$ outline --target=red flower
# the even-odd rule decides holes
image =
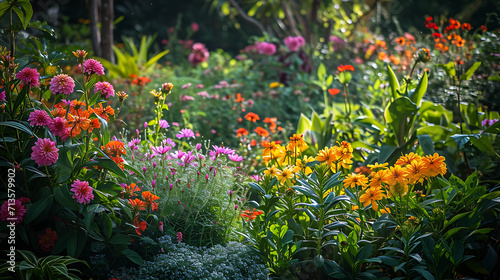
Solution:
[[[258,135],[263,137],[267,137],[269,136],[269,132],[265,129],[259,126],[259,127],[256,128],[255,131]]]
[[[350,71],[354,71],[354,67],[351,65],[339,65],[341,66],[337,66],[339,67],[337,68],[339,72]]]
[[[45,234],[39,234],[38,236],[39,240],[39,244],[41,248],[44,252],[48,253],[54,248],[56,240],[58,240],[59,236],[58,236],[56,231],[53,231],[49,228],[47,228]]]
[[[258,120],[260,120],[260,117],[256,114],[252,112],[249,112],[244,118],[249,121],[256,122]]]
[[[242,137],[244,135],[248,135],[248,131],[244,128],[240,128],[235,132],[237,133],[236,137]]]
[[[338,95],[336,94],[340,93],[340,90],[338,89],[330,88],[332,89],[328,89],[328,93],[333,96]]]
[[[138,216],[140,215],[137,215],[134,220],[133,224],[135,228],[135,230],[138,235],[142,235],[141,232],[144,232],[147,227],[147,223],[145,221],[139,222],[138,221]]]

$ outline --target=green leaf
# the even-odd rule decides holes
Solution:
[[[84,91],[86,92],[90,89],[95,85],[97,81],[95,77],[94,77],[89,81],[85,84],[85,86]],[[89,104],[87,105],[91,106],[94,104]],[[100,94],[94,94],[94,96],[98,95]]]
[[[248,184],[250,187],[255,189],[259,191],[260,193],[265,194],[266,194],[263,188],[258,184],[254,182],[249,182]]]
[[[23,222],[27,224],[33,221],[43,213],[45,213],[49,210],[52,205],[54,196],[48,188],[44,188],[44,190],[42,190],[42,194],[41,196],[42,198],[34,203],[29,207]]]
[[[10,3],[7,1],[4,1],[0,2],[0,19],[10,8]]]
[[[388,107],[388,112],[391,118],[387,118],[387,111],[386,114],[386,118],[391,125],[394,131],[398,145],[401,146],[405,141],[406,137],[408,137],[409,131],[413,124],[418,109],[415,103],[412,102],[409,98],[405,97],[400,97],[392,102]]]
[[[104,237],[107,239],[110,239],[112,234],[112,222],[107,213],[105,213],[101,215],[102,219],[102,225]]]
[[[26,29],[33,15],[33,11],[32,6],[29,0],[21,0],[17,2],[20,4],[24,11],[25,16],[24,17],[23,24],[23,28]]]
[[[391,65],[387,64],[387,72],[389,80],[390,87],[393,99],[396,99],[400,97],[398,91],[400,88],[400,86],[397,78],[390,66]]]
[[[443,235],[443,239],[445,240],[452,236],[458,232],[463,229],[466,229],[466,227],[455,227],[457,228],[453,228],[448,231]]]
[[[420,145],[425,155],[430,155],[434,154],[434,144],[432,138],[428,135],[418,135],[417,137]]]
[[[24,122],[11,121],[8,121],[4,122],[0,122],[0,126],[6,126],[11,127],[26,133],[30,135],[38,138],[38,136],[33,133],[28,127],[24,125]]]
[[[99,166],[106,169],[110,171],[116,175],[122,178],[126,178],[126,176],[122,169],[112,160],[108,158],[95,158],[93,159],[95,160],[84,163],[81,167],[90,167]]]
[[[71,155],[70,147],[65,146],[59,149],[59,156],[57,162],[57,173],[59,177],[57,179],[57,183],[61,183],[66,182],[71,178],[71,175],[73,171],[73,165],[70,160],[69,158]]]
[[[418,268],[414,268],[411,270],[415,271],[425,278],[427,280],[433,280],[435,279],[433,275],[428,271],[424,269]]]
[[[164,56],[169,53],[169,50],[165,50],[161,52],[152,57],[144,66],[144,68],[148,68],[152,66],[154,66],[155,63]]]
[[[460,80],[464,81],[465,80],[469,80],[475,72],[480,66],[481,65],[481,61],[476,61],[466,72],[466,73],[461,75]]]
[[[490,140],[490,138],[483,134],[481,134],[478,139],[478,135],[474,135],[470,137],[470,140],[474,146],[478,148],[480,150],[487,153],[487,154],[494,155],[498,157],[500,157],[500,156],[495,150]]]
[[[356,262],[358,262],[365,259],[369,258],[372,252],[373,248],[372,244],[368,244],[364,246],[363,247],[358,253],[356,257]]]
[[[318,80],[322,82],[325,81],[326,71],[325,65],[322,63],[321,62],[318,68],[317,77],[318,75]]]
[[[111,244],[120,245],[127,245],[131,243],[131,239],[129,236],[122,234],[117,234],[113,236],[109,241]]]
[[[63,206],[66,207],[71,210],[76,211],[78,208],[78,204],[75,199],[73,199],[71,194],[68,189],[67,185],[64,185],[54,188],[54,197],[58,203],[59,203]]]
[[[416,89],[415,90],[411,95],[410,98],[414,104],[415,103],[418,107],[420,107],[422,98],[426,92],[427,88],[428,82],[427,72],[425,70],[424,73],[418,84]]]
[[[449,77],[455,77],[456,75],[455,65],[453,61],[448,62],[450,63],[444,64],[437,64],[437,66],[443,69]]]

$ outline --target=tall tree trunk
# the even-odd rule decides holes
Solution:
[[[101,35],[100,30],[98,26],[99,20],[99,10],[98,8],[100,4],[100,0],[90,0],[89,3],[89,14],[90,20],[91,36],[92,46],[94,51],[94,55],[100,57],[102,56],[101,41]]]
[[[113,63],[114,63],[113,44],[114,40],[113,33],[114,9],[113,0],[102,0],[101,15],[101,27],[102,35],[101,39],[102,55],[103,58]]]

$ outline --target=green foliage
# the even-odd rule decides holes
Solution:
[[[259,262],[258,256],[239,243],[231,242],[224,246],[218,245],[208,248],[203,248],[190,246],[183,243],[174,243],[168,235],[167,235],[159,238],[159,244],[163,251],[155,256],[152,261],[147,261],[139,267],[116,272],[111,276],[124,280],[137,278],[150,280],[157,279],[268,279],[268,272],[264,265]]]
[[[59,279],[65,279],[78,280],[82,279],[77,275],[81,274],[79,269],[68,267],[71,265],[81,263],[88,267],[89,267],[86,262],[67,256],[61,256],[51,255],[39,258],[31,251],[19,250],[17,252],[23,259],[19,264],[15,266],[15,275],[21,279],[38,279],[42,280]],[[4,274],[4,277],[12,277],[13,276],[12,272],[8,272],[6,267],[2,264],[3,267],[0,270],[0,275]]]
[[[121,50],[118,46],[112,46],[117,59],[116,65],[102,58],[100,60],[105,68],[109,70],[109,75],[114,78],[119,77],[127,79],[131,78],[134,75],[142,76],[147,73],[152,71],[155,67],[158,61],[169,52],[169,50],[165,50],[149,58],[148,57],[148,51],[156,37],[157,36],[143,36],[138,50],[133,39],[128,37],[123,37],[122,39],[125,45],[125,50]]]

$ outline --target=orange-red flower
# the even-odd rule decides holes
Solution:
[[[135,230],[138,235],[143,235],[140,233],[145,231],[147,227],[147,223],[144,221],[139,222],[138,219],[139,215],[137,215],[134,220],[133,223]]]
[[[145,202],[137,198],[133,199],[135,200],[129,199],[129,203],[131,206],[133,211],[136,212],[141,210],[145,210],[147,205]]]
[[[93,110],[95,114],[104,119],[107,121],[109,121],[109,116],[114,115],[114,109],[109,106],[108,106],[105,108],[104,109],[102,103],[97,104],[95,105]]]
[[[136,196],[135,192],[140,191],[139,187],[134,183],[131,184],[126,186],[125,185],[124,191],[122,193],[126,194],[128,197],[132,197]]]
[[[91,121],[89,118],[89,111],[84,111],[80,109],[76,110],[72,110],[72,113],[68,114],[68,117],[66,125],[71,128],[71,137],[73,137],[79,134],[80,134],[82,129],[85,130],[89,129],[90,125],[91,125]]]
[[[153,194],[149,191],[144,191],[146,192],[142,192],[142,197],[143,195],[144,200],[147,204],[151,205],[151,210],[154,211],[158,210],[158,204],[155,202],[154,201],[159,199],[159,196],[157,196]]]
[[[254,207],[253,211],[248,209],[243,212],[240,214],[247,222],[251,220],[255,220],[256,217],[264,213],[262,210],[255,210],[255,208]]]
[[[119,157],[124,154],[126,154],[126,152],[124,146],[125,145],[123,142],[119,141],[111,141],[107,143],[105,147],[103,146],[101,146],[101,148],[108,156],[113,157]]]
[[[242,98],[242,97],[240,93],[237,93],[237,94],[236,102],[240,103],[238,102],[242,102],[246,99]]]
[[[340,89],[330,88],[329,90],[328,88],[328,93],[333,96],[338,95],[336,94],[340,93]]]
[[[236,132],[236,137],[241,137],[245,135],[245,136],[248,135],[248,131],[244,128],[239,128]]]
[[[252,112],[249,112],[244,118],[249,121],[256,122],[258,120],[260,120],[260,117],[256,114]]]
[[[337,66],[339,67],[337,68],[339,72],[350,71],[354,71],[354,67],[351,65],[339,65],[341,66]]]
[[[263,137],[267,137],[269,136],[269,132],[265,129],[259,126],[259,127],[256,128],[255,131],[258,135]]]

